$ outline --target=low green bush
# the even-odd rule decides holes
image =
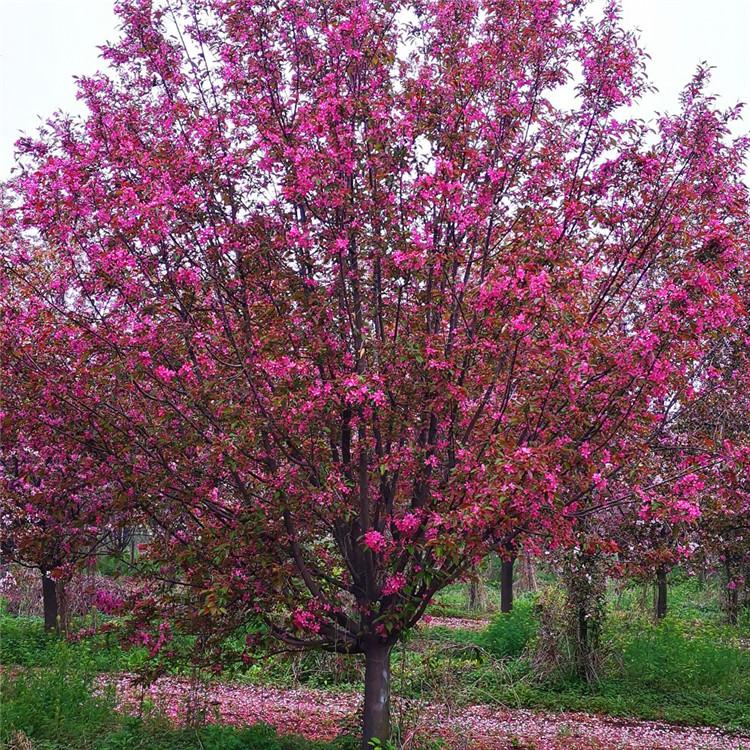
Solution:
[[[538,631],[538,619],[535,612],[535,598],[530,596],[525,596],[517,599],[511,612],[500,614],[494,617],[487,629],[482,632],[477,640],[478,644],[496,657],[507,658],[520,656],[526,649]]]
[[[45,632],[41,618],[33,617],[14,616],[3,613],[0,616],[0,664],[6,667],[14,665],[34,666],[48,661],[47,656],[48,650],[54,648],[59,639],[52,635]]]
[[[27,668],[14,674],[3,674],[0,686],[2,693],[2,710],[0,718],[0,736],[5,743],[20,732],[32,739],[47,742],[50,747],[90,747],[98,737],[117,724],[110,697],[105,694],[94,694],[93,683],[95,674],[90,665],[74,655],[63,641],[52,646],[44,644],[49,663],[44,667]]]
[[[95,750],[287,750],[273,728],[262,724],[244,728],[239,728],[223,725],[208,725],[197,728],[175,728],[167,724],[153,721],[146,722],[138,718],[128,717],[123,720],[121,728],[109,734],[96,744]]]
[[[115,633],[101,633],[77,640],[66,641],[54,634],[45,632],[41,618],[6,615],[0,615],[0,664],[6,667],[45,667],[59,658],[61,648],[70,653],[70,659],[90,665],[91,669],[98,672],[133,671],[142,665],[146,658],[146,651],[142,648],[123,649]]]
[[[716,689],[722,690],[730,685],[750,700],[750,653],[721,642],[709,629],[695,632],[687,628],[685,624],[670,618],[656,626],[646,625],[628,639],[623,648],[623,676],[625,680],[644,689],[663,691],[675,691]]]

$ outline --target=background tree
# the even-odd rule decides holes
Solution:
[[[704,441],[722,444],[726,458],[712,473],[699,521],[696,543],[700,545],[706,555],[718,562],[725,588],[725,605],[728,621],[736,625],[744,591],[745,601],[749,601],[750,583],[750,423],[750,404],[748,400],[748,376],[749,368],[747,326],[740,326],[735,337],[727,338],[712,364],[715,374],[715,385],[701,403],[701,408],[690,423]]]
[[[110,542],[114,531],[113,484],[109,482],[106,465],[89,450],[92,436],[79,410],[68,411],[57,395],[81,392],[85,385],[71,366],[71,358],[61,342],[65,336],[63,321],[36,306],[33,297],[17,296],[18,288],[6,279],[2,289],[4,296],[0,326],[3,344],[0,366],[2,427],[0,447],[0,525],[2,562],[11,561],[40,571],[45,629],[67,631],[66,581]],[[33,278],[48,289],[54,286],[54,262],[48,255],[16,246],[15,266],[34,267]]]

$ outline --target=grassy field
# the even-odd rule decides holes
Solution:
[[[475,704],[587,712],[747,731],[750,727],[750,651],[744,646],[750,630],[747,612],[738,628],[724,625],[715,592],[687,580],[671,586],[670,615],[657,625],[643,609],[643,592],[636,588],[611,593],[602,641],[599,680],[589,686],[561,667],[541,674],[536,661],[541,629],[536,596],[521,596],[509,615],[486,615],[489,621],[470,628],[423,626],[397,646],[393,659],[393,688],[396,695],[459,707]],[[0,660],[4,668],[0,739],[6,748],[49,750],[193,750],[292,750],[354,747],[354,741],[345,738],[333,743],[313,743],[298,737],[279,737],[268,725],[239,729],[219,725],[177,729],[153,711],[141,719],[121,715],[114,710],[114,696],[106,690],[93,690],[97,674],[135,671],[147,662],[143,650],[122,650],[113,635],[101,635],[78,642],[63,642],[44,633],[40,620],[0,614]],[[306,686],[336,691],[361,690],[363,668],[355,657],[307,654],[269,657],[250,667],[236,665],[219,679],[284,687]],[[433,615],[467,618],[465,586],[458,585],[443,592],[431,610]],[[188,666],[177,663],[172,668],[176,674],[187,674]],[[32,745],[17,744],[28,737]]]

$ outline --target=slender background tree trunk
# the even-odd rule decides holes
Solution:
[[[587,614],[588,614],[584,604],[579,604],[576,613],[576,671],[579,678],[583,681],[589,682],[592,678],[593,672],[592,663],[591,644],[589,638],[589,632]]]
[[[570,642],[572,646],[572,664],[578,677],[589,684],[593,684],[597,681],[601,658],[600,647],[602,630],[605,617],[606,569],[601,557],[574,551],[569,557],[563,572],[567,593],[566,605]]]
[[[667,572],[664,567],[660,567],[657,571],[656,603],[655,607],[655,611],[657,619],[663,619],[667,613]]]
[[[501,604],[500,608],[502,613],[507,613],[512,611],[513,603],[513,577],[515,557],[512,557],[507,560],[502,560],[501,569]]]
[[[58,632],[67,637],[69,633],[68,602],[66,583],[68,583],[64,580],[59,580],[55,582],[55,587],[57,603],[57,626]]]
[[[536,592],[538,588],[533,557],[528,552],[523,552],[519,558],[519,575],[517,589],[521,592]]]
[[[739,573],[739,568],[736,568],[730,555],[725,553],[725,570],[726,578],[725,601],[725,609],[727,622],[731,625],[737,625],[740,605],[738,579],[740,578]]]
[[[46,631],[56,631],[58,628],[58,611],[57,588],[56,582],[50,577],[46,571],[42,571],[42,592],[44,616],[44,626]]]
[[[707,575],[706,564],[705,559],[700,562],[698,570],[698,576],[697,578],[700,591],[705,588],[707,580]]]
[[[479,566],[476,572],[476,576],[471,579],[469,583],[468,598],[468,609],[474,612],[483,612],[487,610],[488,602],[488,598],[486,582],[487,572],[486,560],[485,563]]]
[[[483,580],[479,579],[470,581],[469,594],[469,601],[468,606],[471,611],[476,612],[484,612],[487,608],[487,591]]]
[[[392,646],[380,643],[372,643],[365,649],[365,686],[363,720],[363,732],[361,750],[372,750],[370,740],[377,738],[384,743],[390,738],[391,730],[390,705],[390,693],[391,681],[390,658]]]
[[[726,595],[727,622],[731,625],[738,625],[739,603],[738,588],[733,589],[728,589]]]

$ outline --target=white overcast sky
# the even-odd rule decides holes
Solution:
[[[116,20],[112,10],[113,0],[0,0],[0,179],[8,175],[13,163],[13,143],[23,133],[33,133],[40,121],[56,109],[78,110],[73,79],[75,74],[91,74],[101,67],[97,45],[117,37]],[[641,29],[643,44],[651,56],[650,77],[660,91],[645,103],[649,110],[667,111],[676,109],[677,95],[701,60],[716,66],[712,87],[724,103],[748,102],[745,127],[750,131],[750,0],[622,0],[626,24]]]

